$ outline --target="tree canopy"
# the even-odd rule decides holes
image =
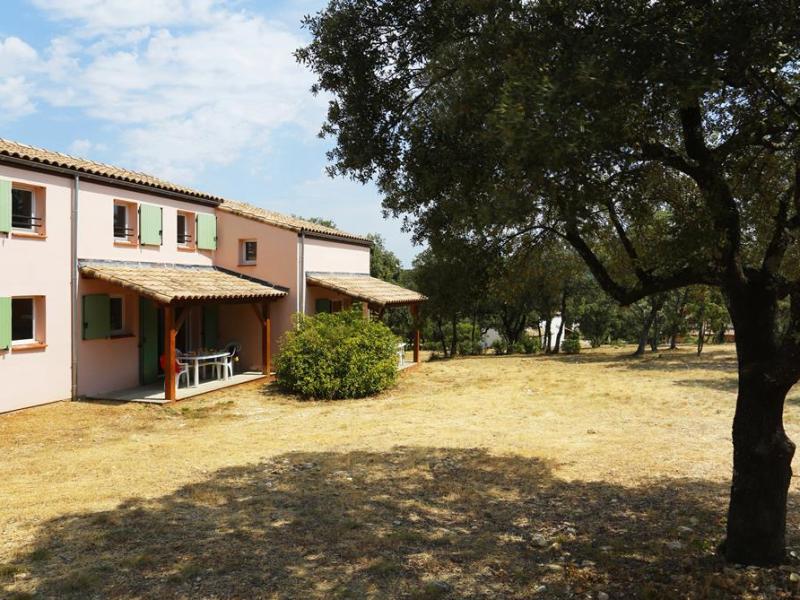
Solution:
[[[332,94],[323,134],[335,137],[330,172],[378,182],[387,211],[409,217],[417,237],[427,239],[455,236],[501,242],[544,229],[570,242],[603,288],[624,305],[688,285],[703,284],[721,289],[735,325],[741,384],[734,427],[734,473],[725,554],[737,562],[770,563],[783,559],[786,499],[794,447],[783,431],[782,408],[786,393],[800,376],[800,265],[796,236],[800,226],[800,14],[793,0],[765,2],[670,0],[564,0],[408,1],[333,0],[326,10],[305,20],[314,40],[297,55],[319,78],[314,90]],[[788,319],[780,318],[780,302],[789,302]]]

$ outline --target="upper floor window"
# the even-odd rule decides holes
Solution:
[[[115,242],[135,243],[136,239],[136,233],[135,204],[122,201],[115,201],[113,207],[113,232]]]
[[[44,236],[45,188],[4,180],[0,182],[0,232],[23,236],[29,235]]]
[[[254,240],[242,240],[240,243],[240,265],[255,265],[257,260],[257,242]]]
[[[195,245],[194,234],[194,223],[195,221],[194,214],[186,211],[178,211],[177,216],[177,242],[179,247],[186,249],[193,249]]]

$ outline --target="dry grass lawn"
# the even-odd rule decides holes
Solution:
[[[730,464],[730,433],[736,382],[733,348],[711,346],[699,359],[689,349],[629,359],[630,348],[602,349],[571,357],[486,357],[427,363],[403,375],[397,388],[374,399],[322,403],[297,401],[261,384],[249,384],[166,408],[133,404],[63,403],[0,416],[0,596],[19,598],[599,598],[799,598],[800,566],[790,565],[777,569],[740,569],[723,566],[713,553],[723,529]],[[790,548],[800,551],[797,485],[793,483],[788,528]],[[790,437],[800,440],[800,394],[792,392],[785,416]]]

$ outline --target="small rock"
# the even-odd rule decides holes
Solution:
[[[683,544],[680,541],[676,540],[671,540],[666,543],[666,547],[671,550],[679,550],[683,548]]]
[[[592,429],[588,429],[586,433],[590,435],[596,434],[597,433],[596,431]]]
[[[425,587],[427,590],[434,591],[442,593],[448,593],[452,590],[452,586],[448,582],[441,580],[435,580],[428,583]]]
[[[547,589],[546,585],[539,585],[539,586],[535,588],[534,593],[538,594],[546,591]]]
[[[677,530],[683,533],[688,533],[693,532],[693,529],[691,527],[685,526],[678,526]]]
[[[550,564],[545,565],[548,570],[555,572],[560,572],[564,569],[563,568],[562,566],[554,563],[550,563]]]
[[[587,568],[596,566],[596,562],[589,560],[583,560],[581,564],[582,567]]]
[[[534,534],[531,539],[532,544],[539,547],[545,547],[549,544],[547,540],[542,534]]]
[[[600,591],[599,591],[597,595],[597,600],[609,600],[609,596],[606,592]]]
[[[791,573],[789,577],[790,581],[795,582],[800,582],[800,574],[794,572],[792,573]]]

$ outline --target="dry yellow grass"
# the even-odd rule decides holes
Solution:
[[[732,348],[712,347],[699,359],[688,350],[628,359],[629,349],[603,349],[572,357],[487,357],[428,363],[402,376],[396,389],[374,399],[328,403],[301,402],[254,383],[166,408],[131,404],[63,403],[0,416],[0,590],[18,597],[216,598],[349,597],[582,597],[605,589],[613,596],[720,598],[790,597],[799,590],[785,569],[728,571],[713,558],[713,544],[721,533],[730,471],[730,429],[735,397],[735,366]],[[787,404],[786,419],[789,436],[800,440],[800,397],[794,391]],[[794,483],[790,509],[789,544],[798,545]]]

